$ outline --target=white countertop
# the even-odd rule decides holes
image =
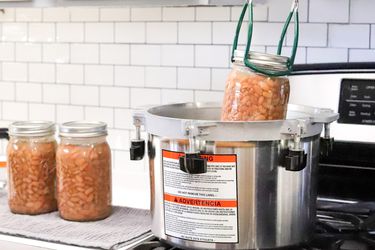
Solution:
[[[3,250],[61,250],[94,250],[93,248],[89,248],[73,246],[68,245],[49,242],[39,240],[29,239],[21,237],[12,236],[0,234],[0,249]],[[149,234],[142,239],[131,244],[130,245],[116,248],[118,250],[130,250],[132,249],[141,242],[154,238],[153,234]]]

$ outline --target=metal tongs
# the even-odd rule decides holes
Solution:
[[[291,10],[288,16],[284,25],[278,45],[277,55],[281,55],[286,33],[290,24],[292,18],[294,15],[294,39],[292,52],[291,56],[287,58],[287,71],[271,71],[257,67],[250,62],[250,59],[247,55],[249,54],[251,43],[253,31],[253,0],[246,0],[244,5],[237,25],[232,51],[232,55],[231,59],[234,63],[234,53],[237,48],[238,44],[238,40],[241,28],[246,11],[249,9],[249,21],[247,38],[247,42],[244,57],[244,64],[248,67],[257,72],[271,76],[280,76],[287,75],[291,73],[295,58],[298,45],[299,31],[299,16],[298,12],[299,2],[298,0],[293,0]]]

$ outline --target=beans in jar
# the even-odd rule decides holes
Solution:
[[[7,150],[9,189],[9,208],[13,213],[35,215],[57,210],[57,204],[55,194],[56,162],[55,161],[56,143],[53,136],[49,135],[42,137],[26,137],[13,134],[13,129],[11,124],[10,133],[10,140],[8,144]],[[22,122],[12,124],[16,126]],[[54,129],[49,128],[52,134]]]
[[[248,121],[285,119],[290,90],[288,78],[282,77],[271,77],[259,74],[248,72],[237,67],[237,69],[233,69],[229,75],[226,86],[224,97],[221,119],[224,121]]]
[[[66,220],[79,221],[90,221],[103,219],[107,217],[111,214],[111,154],[109,146],[103,137],[87,139],[86,144],[81,141],[76,141],[62,137],[61,142],[58,148],[56,157],[57,163],[57,187],[58,205],[60,216]]]

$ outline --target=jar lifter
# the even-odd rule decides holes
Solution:
[[[244,56],[244,64],[248,67],[257,72],[260,73],[271,76],[282,76],[290,74],[294,63],[298,45],[299,33],[299,16],[298,12],[299,2],[298,0],[293,0],[291,10],[287,18],[282,31],[280,39],[278,44],[277,55],[281,55],[286,33],[290,24],[292,18],[294,15],[294,39],[292,51],[291,56],[287,58],[286,67],[287,65],[287,70],[285,71],[269,70],[258,67],[250,62],[249,56]],[[246,0],[241,13],[237,26],[234,39],[232,51],[231,61],[234,62],[234,56],[238,46],[238,42],[239,36],[245,15],[247,10],[249,10],[249,21],[246,47],[244,55],[249,55],[251,44],[252,39],[254,22],[253,19],[253,0]]]

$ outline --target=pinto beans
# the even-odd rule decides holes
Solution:
[[[90,221],[103,219],[109,216],[111,212],[111,158],[110,149],[107,143],[100,143],[98,144],[84,145],[62,144],[58,147],[57,154],[57,187],[58,207],[61,217],[67,220],[78,221]]]
[[[270,77],[258,74],[246,72],[234,69],[229,75],[226,85],[222,110],[221,119],[224,121],[248,121],[285,119],[286,115],[290,89],[288,79],[284,77]]]
[[[14,213],[34,215],[55,211],[57,207],[55,196],[55,189],[56,167],[55,159],[56,145],[55,141],[40,141],[11,139],[7,147],[9,182],[9,204],[10,210]]]

